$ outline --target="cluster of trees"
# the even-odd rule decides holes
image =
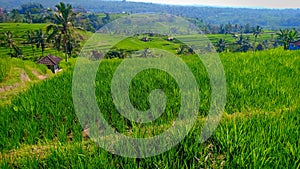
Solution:
[[[84,3],[74,0],[71,2],[77,6],[73,10],[80,13],[75,20],[74,24],[83,28],[89,31],[93,31],[94,32],[113,19],[108,13],[130,13],[153,12],[159,12],[163,11],[170,14],[183,16],[189,18],[194,18],[190,20],[198,25],[199,25],[204,33],[218,34],[235,33],[243,31],[243,33],[253,33],[255,29],[255,25],[259,25],[272,30],[278,29],[282,26],[287,27],[296,27],[300,21],[299,16],[300,10],[284,10],[254,9],[241,9],[201,7],[193,7],[175,6],[161,5],[146,3],[122,2],[110,2],[102,1],[98,8],[96,4],[100,2],[92,0]],[[16,22],[39,23],[43,23],[48,22],[48,18],[52,15],[54,8],[45,8],[41,3],[29,3],[27,4],[23,4],[19,9],[5,10],[0,10],[0,22]],[[105,16],[94,13],[90,13],[85,10],[107,14]],[[51,2],[43,2],[43,3],[48,4]]]
[[[3,32],[2,35],[0,43],[0,45],[5,47],[9,49],[9,53],[8,54],[12,57],[17,57],[22,56],[22,52],[15,42],[13,38],[13,33],[10,31],[6,31],[8,32]]]
[[[34,23],[42,23],[46,22],[45,18],[50,15],[51,11],[51,9],[45,9],[41,4],[35,3],[32,3],[28,4],[23,4],[20,9],[4,10],[1,7],[0,12],[0,22],[15,22]]]
[[[202,23],[206,23],[209,30],[213,30],[216,28],[209,28],[215,25],[222,25],[226,28],[226,24],[231,23],[234,28],[235,24],[242,25],[246,28],[247,23],[251,23],[253,25],[259,25],[272,30],[278,30],[283,27],[299,27],[300,19],[299,15],[300,9],[281,9],[283,10],[275,9],[257,9],[235,8],[198,7],[196,6],[179,6],[161,5],[149,3],[108,1],[91,0],[83,2],[80,0],[69,0],[68,2],[75,6],[74,10],[81,13],[85,13],[88,11],[100,13],[143,13],[156,12],[160,13],[162,12],[189,18],[201,18]],[[43,5],[35,3],[22,5],[18,12],[22,15],[26,13],[26,11],[33,15],[33,22],[42,18],[42,16],[48,14],[47,10],[58,2],[58,0],[49,1],[45,0],[41,0],[38,2],[43,4]],[[19,1],[15,0],[4,0],[0,2],[0,7],[11,9],[15,8]],[[13,11],[3,10],[4,11],[0,16],[0,22],[4,13]],[[37,17],[37,12],[44,13],[42,15]],[[91,19],[93,15],[88,18],[94,23]]]
[[[253,25],[259,25],[267,29],[274,29],[278,30],[282,27],[294,27],[299,26],[300,20],[299,13],[300,9],[257,9],[235,8],[224,8],[210,7],[188,6],[180,6],[162,5],[150,3],[131,2],[127,1],[126,2],[118,1],[109,1],[89,0],[82,3],[82,0],[69,0],[68,2],[73,4],[73,6],[81,6],[90,11],[100,13],[120,13],[124,12],[129,13],[143,13],[156,12],[160,13],[162,12],[185,17],[190,18],[201,18],[203,22],[211,25],[224,25],[228,23],[243,25],[250,23]],[[50,1],[43,0],[38,1],[46,6],[52,6],[58,2],[56,1]],[[12,2],[15,0],[9,0]]]
[[[195,19],[191,18],[190,17],[189,21],[196,25],[200,28],[203,33],[208,34],[238,34],[236,33],[250,34],[255,33],[257,30],[257,26],[254,26],[249,23],[248,23],[244,25],[227,23],[227,24],[214,25],[212,24],[205,24],[203,20],[198,18]]]
[[[56,6],[55,10],[46,9],[40,4],[26,4],[21,6],[21,10],[14,9],[11,14],[7,12],[5,13],[14,21],[18,20],[18,16],[23,15],[25,22],[31,23],[33,17],[30,15],[41,14],[48,14],[43,16],[43,21],[51,22],[52,24],[48,25],[46,31],[41,30],[27,31],[25,37],[26,40],[20,44],[31,46],[33,57],[35,57],[35,49],[41,49],[43,56],[44,54],[45,48],[50,46],[58,51],[64,52],[66,56],[66,60],[80,49],[80,43],[83,39],[79,32],[82,30],[94,31],[109,22],[117,18],[111,18],[110,14],[106,13],[100,17],[100,14],[88,13],[84,13],[85,11],[80,7],[80,13],[75,12],[75,11],[70,4],[60,3]],[[206,25],[202,20],[195,18],[197,19],[190,19],[190,21],[195,23],[201,29],[206,33],[223,34],[233,34],[234,42],[230,44],[223,39],[220,39],[215,45],[218,52],[230,51],[237,52],[245,52],[253,49],[253,51],[266,49],[270,46],[270,42],[266,40],[260,43],[257,43],[257,39],[263,32],[263,28],[259,26],[254,27],[249,24],[243,26],[236,24],[232,24],[228,23],[224,25],[216,26],[208,24]],[[300,37],[296,29],[285,29],[279,31],[277,34],[277,39],[274,39],[271,46],[275,47],[278,45],[283,45],[284,49],[288,49],[289,43]],[[10,31],[2,33],[0,45],[10,49],[9,55],[12,57],[22,57],[22,52],[14,40],[14,34]],[[112,51],[109,56],[122,58],[127,56],[123,55],[127,51]],[[189,53],[193,53],[193,51],[185,46],[181,46],[177,54]],[[254,38],[254,42],[250,42],[249,38],[249,34],[252,34]],[[96,53],[97,57],[102,58],[103,56]],[[4,14],[5,12],[1,10],[0,14]]]
[[[259,26],[254,27],[251,32],[254,37],[254,41],[252,45],[249,39],[249,36],[245,36],[243,33],[245,32],[242,30],[240,35],[234,34],[235,41],[232,45],[231,43],[231,51],[242,52],[246,52],[251,49],[255,52],[257,50],[263,50],[264,48],[268,48],[267,42],[262,44],[260,42],[257,46],[257,39],[263,32],[263,28]],[[222,52],[228,50],[229,46],[229,44],[223,39],[219,39],[219,41],[215,44],[217,48],[217,52]],[[248,31],[247,33],[249,33]],[[276,44],[276,41],[275,42]]]
[[[235,42],[231,44],[230,44],[225,40],[221,38],[215,45],[216,47],[216,51],[221,53],[222,52],[226,51],[237,52],[246,52],[250,50],[256,51],[257,50],[263,50],[263,48],[261,48],[259,49],[260,44],[256,46],[256,44],[251,44],[251,43],[248,36],[247,38],[246,36],[242,34],[235,37]]]
[[[75,23],[74,24],[79,27],[83,28],[88,31],[95,32],[101,28],[101,27],[110,22],[118,18],[118,16],[116,17],[110,17],[112,16],[108,13],[105,13],[105,16],[99,14],[91,13],[79,13],[75,19]]]
[[[22,23],[20,22],[27,23],[46,23],[50,21],[53,17],[53,11],[57,12],[57,8],[45,8],[42,4],[36,3],[30,3],[28,4],[23,4],[20,9],[4,10],[0,7],[0,22],[15,22]],[[114,19],[116,19],[115,17],[111,17],[109,13],[105,13],[105,16],[98,14],[93,13],[89,13],[82,7],[79,6],[71,9],[75,12],[79,14],[74,18],[74,25],[81,27],[88,31],[94,32],[100,28],[107,23]]]
[[[288,50],[289,48],[289,44],[294,41],[295,41],[300,38],[300,35],[296,29],[280,29],[280,31],[276,34],[276,38],[272,40],[265,40],[260,43],[257,44],[257,39],[263,32],[263,31],[262,27],[258,26],[257,26],[252,35],[254,36],[254,41],[252,44],[250,41],[249,36],[245,36],[244,34],[236,35],[234,36],[235,40],[235,42],[231,44],[227,42],[223,39],[219,39],[219,41],[215,44],[217,52],[231,51],[234,52],[246,52],[250,50],[256,51],[257,50],[262,50],[267,49],[271,47],[276,47],[280,45],[284,46],[284,50]]]
[[[25,41],[20,44],[26,45],[30,45],[32,49],[33,57],[34,55],[35,48],[40,48],[43,56],[46,47],[52,45],[53,48],[59,51],[63,51],[66,55],[66,61],[71,56],[76,49],[79,51],[80,46],[80,42],[83,38],[78,31],[79,30],[85,31],[81,28],[74,26],[74,18],[76,17],[76,13],[72,10],[72,6],[69,4],[65,4],[61,2],[60,4],[56,5],[57,10],[53,13],[49,19],[52,21],[52,24],[48,25],[45,33],[42,29],[34,31],[27,31],[25,36],[26,41]],[[12,57],[22,57],[22,52],[13,38],[13,34],[10,30],[6,32],[2,33],[1,41],[1,45],[6,47],[10,49],[9,55]]]

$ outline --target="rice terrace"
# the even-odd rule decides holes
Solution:
[[[0,6],[0,168],[181,168],[291,168],[300,169],[300,34],[300,9],[288,6],[280,7],[262,4],[243,5],[237,4],[212,5],[201,2],[186,4],[169,2],[162,4],[151,1],[113,1],[91,0],[86,1],[70,0],[65,2],[53,1],[30,1],[2,0]]]

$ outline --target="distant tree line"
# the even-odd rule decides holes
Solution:
[[[46,23],[50,21],[53,16],[53,12],[55,12],[58,10],[55,8],[44,8],[43,4],[35,3],[28,3],[30,4],[25,4],[21,5],[20,9],[4,10],[0,7],[0,22],[15,22],[22,23],[20,22],[27,23]],[[79,14],[74,18],[74,24],[78,27],[80,27],[88,31],[94,32],[99,29],[104,25],[109,22],[117,18],[118,17],[111,17],[109,13],[101,14],[91,13],[87,12],[87,10],[82,7],[79,6],[71,9],[75,12]]]
[[[229,34],[238,33],[251,34],[255,32],[257,28],[257,26],[251,25],[250,23],[244,24],[246,25],[234,24],[230,23],[218,25],[208,24],[204,23],[202,19],[197,18],[195,19],[191,18],[187,19],[192,23],[196,25],[206,34]]]
[[[87,11],[99,13],[146,13],[153,12],[164,13],[191,18],[200,18],[205,23],[211,25],[225,25],[229,23],[233,25],[237,24],[245,26],[248,22],[252,25],[259,25],[269,30],[278,30],[284,27],[299,27],[300,19],[300,9],[258,9],[236,8],[224,8],[210,7],[188,6],[180,6],[162,5],[149,3],[133,2],[104,1],[94,0],[89,0],[82,3],[82,0],[69,0],[67,1],[73,5],[76,12],[84,13]],[[33,14],[41,9],[41,4],[25,4],[20,8],[18,9],[21,14],[30,8],[29,12]],[[11,9],[2,11],[10,11],[14,8],[16,8],[16,0],[4,0],[0,2],[0,7]],[[51,7],[60,1],[56,0],[51,1],[47,0],[40,0],[39,3],[43,4],[44,9],[45,8]]]
[[[35,50],[40,48],[43,56],[46,48],[50,47],[58,51],[62,51],[66,56],[66,61],[68,61],[68,58],[72,56],[75,52],[80,50],[80,42],[84,39],[78,31],[79,30],[85,31],[83,29],[75,26],[74,21],[78,13],[74,12],[72,6],[69,4],[65,4],[61,2],[60,4],[56,5],[56,10],[47,16],[47,20],[53,22],[47,26],[46,32],[41,29],[33,31],[29,30],[24,36],[25,41],[20,43],[16,43],[14,39],[14,35],[12,31],[3,32],[0,39],[1,39],[0,46],[6,47],[10,49],[9,55],[12,57],[23,57],[22,52],[18,46],[19,45],[27,45],[31,46],[32,52],[33,57],[35,57]]]
[[[50,47],[58,51],[62,51],[66,56],[66,61],[80,50],[80,42],[84,39],[79,32],[81,30],[95,31],[105,24],[110,22],[121,15],[112,15],[108,13],[102,14],[88,13],[82,8],[75,9],[69,4],[60,3],[52,9],[46,9],[40,4],[30,4],[22,5],[20,9],[14,9],[11,11],[6,11],[0,10],[0,16],[10,22],[14,22],[21,21],[29,23],[33,23],[34,15],[42,18],[40,23],[47,22],[51,22],[51,24],[47,26],[46,32],[42,30],[27,31],[24,37],[26,41],[20,43],[16,43],[13,31],[2,32],[1,37],[0,45],[9,49],[9,55],[12,57],[22,57],[22,50],[18,47],[19,44],[31,46],[33,56],[35,56],[35,49],[40,49],[43,57],[46,46]],[[277,32],[276,37],[271,37],[273,39],[257,42],[257,40],[263,32],[263,28],[260,26],[251,26],[250,24],[242,25],[228,23],[224,25],[222,24],[218,26],[204,23],[201,19],[195,18],[188,19],[199,27],[204,33],[223,34],[231,34],[234,39],[234,42],[228,42],[224,39],[219,39],[215,44],[217,52],[222,52],[226,51],[235,52],[246,52],[250,50],[254,51],[267,49],[281,45],[283,46],[285,50],[288,49],[289,43],[294,41],[300,38],[297,29],[281,29]],[[127,51],[122,51],[116,50],[110,52],[108,58],[123,58],[127,56]],[[183,45],[178,50],[178,54],[192,54],[193,50]],[[99,53],[95,52],[94,53],[98,58],[105,57]],[[254,41],[250,42],[249,36],[254,36]],[[210,50],[212,47],[209,43],[206,49]],[[147,54],[150,50],[145,50]]]
[[[133,2],[109,1],[89,0],[84,2],[83,4],[81,0],[71,0],[72,4],[75,6],[81,5],[89,11],[93,12],[102,13],[120,13],[124,12],[129,13],[150,13],[148,12],[166,13],[174,15],[181,16],[188,18],[201,18],[203,22],[207,24],[218,25],[230,23],[234,25],[237,24],[242,25],[246,25],[248,22],[252,25],[259,25],[267,29],[278,30],[283,27],[299,27],[300,19],[300,9],[258,9],[236,8],[226,8],[210,7],[188,6],[182,6],[162,5],[150,3]]]
[[[49,22],[49,18],[53,18],[53,11],[56,11],[56,8],[45,8],[42,4],[36,3],[25,4],[21,5],[20,9],[12,9],[11,11],[7,10],[0,10],[0,22],[14,22],[35,23],[44,23]],[[88,31],[94,32],[99,29],[104,25],[111,21],[120,17],[119,15],[107,13],[103,14],[91,13],[79,5],[78,7],[73,8],[74,12],[78,13],[74,19],[75,26],[80,27]],[[255,30],[255,26],[248,23],[244,25],[239,24],[235,24],[229,23],[217,25],[209,23],[205,23],[203,19],[199,18],[190,18],[189,21],[197,25],[204,33],[209,34],[222,34],[243,33],[247,34],[248,33],[253,33]]]
[[[231,51],[232,52],[246,52],[250,50],[253,50],[254,52],[258,50],[259,51],[272,48],[275,48],[279,46],[283,46],[284,50],[288,50],[289,49],[289,45],[290,43],[300,39],[300,35],[298,31],[295,29],[287,29],[289,28],[284,29],[280,29],[276,34],[276,38],[272,37],[274,38],[268,40],[264,40],[261,42],[257,43],[257,38],[263,33],[263,29],[259,26],[258,25],[252,35],[254,36],[254,41],[252,44],[250,41],[249,36],[246,36],[242,33],[238,35],[233,36],[235,39],[234,43],[229,43],[225,40],[221,38],[215,45],[216,47],[217,52]]]

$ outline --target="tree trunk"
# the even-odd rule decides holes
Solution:
[[[66,40],[66,37],[64,37],[64,51],[65,51],[66,62],[68,62],[68,54],[67,54],[67,40]],[[65,35],[66,36],[66,35]]]
[[[68,58],[67,49],[65,46],[65,52],[66,62],[68,62]]]
[[[256,46],[257,37],[255,37],[253,48],[255,53],[256,51],[256,49],[255,44]]]

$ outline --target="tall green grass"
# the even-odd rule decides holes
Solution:
[[[170,150],[157,156],[141,159],[135,159],[123,157],[109,153],[92,142],[64,143],[60,143],[55,146],[50,146],[53,144],[46,145],[46,148],[42,146],[34,146],[25,149],[29,151],[36,149],[33,154],[15,151],[17,154],[11,159],[6,158],[2,162],[2,166],[12,167],[12,166],[36,168],[58,168],[60,167],[75,168],[154,168],[230,168],[234,167],[241,168],[299,168],[300,154],[298,146],[299,142],[298,138],[299,134],[299,109],[294,112],[288,111],[280,112],[279,114],[271,113],[260,113],[254,112],[250,115],[242,115],[238,117],[225,116],[215,133],[205,144],[199,144],[198,141],[200,129],[195,127],[192,131],[181,143]]]
[[[9,60],[10,59],[4,58],[0,58],[0,82],[2,82],[6,79],[9,74],[11,70],[11,64]]]
[[[62,167],[71,168],[93,168],[97,167],[104,168],[218,168],[222,167],[229,168],[299,168],[300,161],[299,136],[299,113],[299,69],[299,51],[285,51],[277,49],[262,52],[250,53],[225,53],[220,55],[225,70],[227,81],[227,103],[223,119],[211,138],[204,144],[198,143],[203,122],[203,115],[207,114],[210,104],[209,100],[210,94],[209,80],[203,65],[195,56],[183,56],[182,58],[190,68],[199,85],[201,101],[199,105],[199,117],[195,125],[186,138],[170,150],[157,156],[143,159],[135,159],[118,156],[107,152],[90,141],[83,141],[81,132],[82,128],[75,114],[72,99],[72,68],[56,77],[35,85],[27,91],[13,100],[11,106],[1,107],[0,118],[0,148],[2,156],[1,167],[53,168]],[[168,104],[163,116],[158,120],[148,124],[140,125],[131,122],[120,115],[113,104],[110,92],[110,84],[114,71],[122,60],[104,60],[101,64],[97,74],[96,91],[98,105],[107,121],[121,133],[134,137],[148,137],[165,131],[173,120],[180,104],[178,100],[179,89],[173,79],[164,72],[153,70],[144,71],[137,75],[131,84],[130,93],[131,103],[136,107],[142,110],[149,108],[147,97],[152,89],[163,88],[168,98]],[[26,156],[21,150],[36,145],[42,150]],[[42,149],[40,145],[45,145],[48,149]]]
[[[53,73],[44,65],[42,65],[26,60],[25,61],[17,58],[13,58],[3,57],[5,58],[0,58],[0,71],[1,75],[0,86],[0,106],[8,104],[10,104],[10,100],[14,97],[16,97],[20,92],[24,91],[29,88],[32,84],[37,82],[41,80],[40,78],[43,77],[49,77],[53,76]]]

